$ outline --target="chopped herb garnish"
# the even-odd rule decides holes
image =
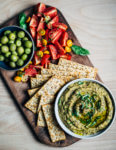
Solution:
[[[90,126],[90,127],[94,126],[97,122],[97,120],[101,118],[101,116],[97,116],[93,122]]]
[[[78,117],[79,116],[79,112],[76,111],[75,106],[72,113],[72,115]]]
[[[78,85],[81,85],[85,82],[80,81],[78,81]]]
[[[96,103],[97,110],[98,109],[100,109],[101,105],[101,101],[99,99]]]
[[[58,105],[61,105],[61,97],[58,102]]]
[[[87,94],[85,94],[87,95],[84,95],[80,98],[84,101],[86,100],[91,96]]]

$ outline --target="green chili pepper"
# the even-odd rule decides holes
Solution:
[[[19,16],[19,23],[20,25],[25,23],[26,19],[26,17],[25,13],[21,13]]]
[[[90,52],[88,50],[76,45],[72,45],[71,50],[72,48],[72,50],[75,54],[85,56],[90,54]]]
[[[19,26],[23,28],[23,29],[27,29],[26,18],[27,18],[25,14],[26,13],[21,13],[19,16]]]
[[[19,26],[26,30],[27,28],[27,24],[23,24]]]

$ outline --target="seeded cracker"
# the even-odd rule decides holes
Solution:
[[[46,126],[46,124],[43,112],[42,110],[39,110],[38,115],[37,126],[44,127]]]
[[[42,68],[44,69],[41,69],[41,74],[44,75],[50,75],[54,76],[52,75],[61,76],[71,76],[76,77],[77,76],[77,72],[73,72],[75,71],[71,72],[62,71],[56,70],[46,69]]]
[[[55,119],[54,113],[52,112],[54,112],[53,107],[53,105],[49,104],[45,104],[47,105],[43,105],[42,107],[46,122],[50,136],[52,142],[56,142],[59,141],[67,139],[66,138],[65,134],[59,126],[56,120]]]
[[[31,77],[30,82],[31,80],[31,88],[36,88],[44,84],[50,77],[51,76],[46,75],[44,76],[39,74],[39,75],[36,76],[36,78]]]
[[[29,89],[27,90],[28,94],[30,97],[34,95],[39,89],[40,88],[36,88],[32,89]]]
[[[27,102],[25,105],[25,107],[32,111],[32,112],[36,113],[37,111],[37,109],[39,101],[40,96],[43,95],[41,96],[48,95],[55,95],[65,83],[65,80],[64,80],[59,77],[54,76],[46,82],[42,87],[42,88],[35,93]]]
[[[71,61],[61,58],[60,57],[58,65],[61,66],[72,68],[78,69],[84,71],[89,73],[87,74],[89,74],[87,78],[89,77],[90,78],[95,78],[97,73],[97,69],[95,68],[84,65]]]

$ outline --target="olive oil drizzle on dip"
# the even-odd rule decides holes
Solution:
[[[112,102],[108,93],[104,88],[96,83],[87,81],[81,82],[80,81],[72,84],[64,91],[59,100],[58,106],[59,110],[59,114],[63,122],[70,130],[79,135],[89,135],[94,134],[99,131],[107,127],[110,122],[112,118],[113,113],[113,109]]]

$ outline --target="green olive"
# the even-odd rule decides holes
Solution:
[[[8,44],[13,44],[14,42],[14,40],[10,40],[9,39]]]
[[[12,55],[18,55],[16,51],[14,51],[13,50]]]
[[[11,55],[11,57],[10,57],[13,62],[16,62],[18,60],[18,56],[16,55]]]
[[[15,68],[16,66],[15,62],[10,62],[9,64],[11,68]]]
[[[15,40],[16,36],[14,33],[10,33],[9,36],[10,41],[11,40]]]
[[[0,44],[0,48],[2,46],[1,42]]]
[[[3,36],[1,39],[1,43],[3,44],[7,44],[8,43],[8,39],[7,36]]]
[[[16,46],[13,42],[13,44],[10,44],[10,51],[15,51],[16,50]]]
[[[16,42],[16,46],[18,47],[22,45],[21,40],[17,39]]]
[[[24,38],[25,36],[25,32],[23,31],[19,31],[17,35],[18,35],[19,38]]]
[[[2,53],[7,53],[9,51],[9,47],[5,45],[4,44],[1,48]]]
[[[24,52],[24,48],[21,46],[17,48],[17,52],[20,57]]]
[[[29,39],[26,37],[25,37],[21,40],[26,41]]]
[[[21,59],[18,59],[17,64],[17,66],[22,66],[24,63],[25,62]]]
[[[26,54],[30,54],[31,53],[31,49],[29,48],[25,48],[25,52]]]
[[[24,45],[26,48],[31,48],[32,46],[32,42],[30,41],[26,41],[25,40]]]
[[[11,52],[7,52],[6,54],[5,52],[5,57],[8,58],[11,54]]]
[[[4,33],[4,35],[8,35],[12,32],[10,30],[6,30]]]
[[[21,58],[23,61],[27,60],[28,56],[27,54],[23,54],[21,57]]]
[[[0,55],[0,61],[4,61],[4,56],[2,55]]]

